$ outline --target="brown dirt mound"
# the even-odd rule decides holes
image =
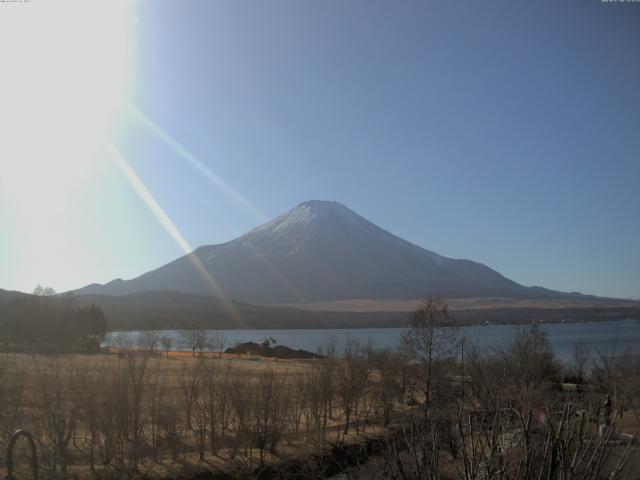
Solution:
[[[282,345],[271,347],[263,346],[254,342],[246,342],[233,347],[225,349],[225,354],[245,354],[253,356],[272,357],[287,359],[309,359],[320,358],[320,356],[311,352],[300,349],[296,350],[290,348]]]

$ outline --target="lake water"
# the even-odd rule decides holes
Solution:
[[[628,346],[634,346],[640,350],[640,322],[633,320],[543,324],[542,328],[548,335],[556,356],[563,361],[571,361],[574,344],[581,342],[592,346],[592,356],[597,355],[596,349],[605,354],[620,353]],[[370,329],[295,329],[273,330],[220,330],[211,332],[222,334],[227,347],[237,343],[250,341],[261,342],[267,337],[272,337],[280,345],[316,352],[318,348],[326,346],[333,337],[337,342],[339,347],[348,337],[371,342],[375,348],[392,348],[398,345],[401,336],[407,331],[403,328],[372,328]],[[462,326],[460,333],[465,335],[468,340],[480,347],[491,347],[505,345],[525,326],[513,325]],[[135,344],[140,334],[139,330],[126,332],[112,332],[105,341],[104,346],[124,342]],[[180,331],[174,330],[160,331],[161,336],[171,336],[174,340],[173,350],[190,350],[187,346],[181,343]]]

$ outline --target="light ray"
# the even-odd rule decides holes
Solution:
[[[221,300],[223,307],[232,318],[243,326],[245,323],[241,316],[224,291],[211,274],[206,269],[189,244],[146,186],[124,157],[112,143],[107,142],[105,147],[117,166],[134,189],[166,231],[184,252],[189,259],[211,289],[215,296]]]
[[[265,221],[269,218],[253,204],[213,171],[186,148],[135,106],[127,102],[126,109],[134,115],[143,124],[169,145],[193,168],[214,184],[222,192],[237,203],[242,206],[263,221]]]
[[[167,133],[137,107],[127,102],[126,109],[136,117],[143,124],[166,142],[185,160],[197,171],[202,174],[227,195],[260,218],[263,221],[269,220],[267,216],[210,169],[192,154],[181,144]],[[255,254],[257,259],[297,298],[302,300],[302,296],[286,277],[254,249],[250,247]]]

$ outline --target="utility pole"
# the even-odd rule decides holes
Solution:
[[[464,337],[460,340],[461,350],[461,377],[460,381],[461,387],[461,408],[465,407],[464,406],[464,349],[465,339]]]

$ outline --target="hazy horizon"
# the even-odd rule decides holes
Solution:
[[[258,3],[232,1],[179,3],[113,0],[93,10],[78,2],[32,2],[0,5],[0,53],[5,61],[0,101],[0,283],[1,289],[30,291],[39,283],[63,291],[118,278],[131,278],[158,267],[197,246],[228,241],[309,199],[336,200],[395,235],[442,255],[481,262],[520,284],[613,297],[640,298],[640,134],[640,10],[637,5],[594,2],[479,3],[455,2],[339,2],[313,4],[288,1]]]

